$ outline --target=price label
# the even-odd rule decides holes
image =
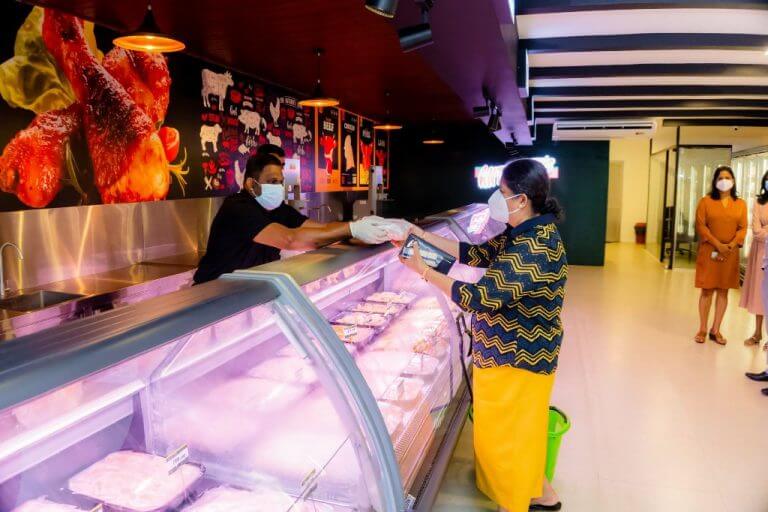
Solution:
[[[345,340],[348,340],[357,335],[358,331],[357,326],[351,325],[353,326],[344,326],[343,331],[343,336]]]
[[[174,473],[184,464],[189,460],[189,449],[187,445],[183,445],[175,450],[165,458],[166,465],[169,475]]]

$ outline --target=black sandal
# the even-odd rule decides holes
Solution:
[[[534,504],[529,505],[529,511],[560,511],[562,507],[562,502],[558,502],[552,505]]]

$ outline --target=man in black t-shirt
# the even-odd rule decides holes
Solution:
[[[298,250],[312,249],[347,238],[351,236],[367,243],[378,244],[390,240],[382,218],[366,217],[353,223],[339,222],[324,224],[312,221],[284,202],[283,163],[275,154],[256,154],[248,160],[241,191],[226,198],[212,223],[207,250],[194,276],[195,285],[216,279],[224,274],[278,260],[281,249]]]

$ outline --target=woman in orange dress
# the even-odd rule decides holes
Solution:
[[[700,241],[696,264],[695,287],[702,289],[699,302],[700,324],[699,331],[695,337],[696,343],[704,343],[706,339],[709,315],[713,295],[716,294],[715,318],[708,338],[723,346],[728,342],[719,331],[728,303],[728,289],[739,289],[739,249],[743,245],[747,231],[747,204],[737,196],[734,174],[729,166],[720,166],[715,170],[710,194],[701,199],[697,208],[696,219],[696,226]]]

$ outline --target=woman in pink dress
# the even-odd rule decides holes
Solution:
[[[745,345],[758,345],[762,339],[762,330],[764,310],[763,301],[761,295],[761,289],[763,278],[763,261],[765,254],[765,245],[768,238],[768,171],[762,178],[760,194],[753,205],[752,222],[753,240],[749,254],[740,302],[740,306],[746,309],[752,314],[756,315],[756,327],[753,335],[745,341]]]

